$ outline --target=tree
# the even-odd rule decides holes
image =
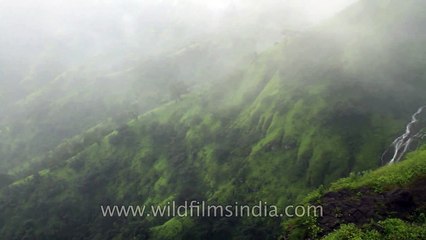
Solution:
[[[189,92],[188,87],[183,81],[176,81],[171,83],[169,88],[171,97],[174,100],[180,100],[181,96]]]

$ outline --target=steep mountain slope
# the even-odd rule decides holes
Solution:
[[[283,219],[235,218],[134,218],[102,217],[100,205],[163,204],[173,200],[179,203],[196,199],[218,204],[266,202],[273,203],[281,208],[299,201],[310,191],[319,186],[356,172],[379,167],[381,153],[403,129],[407,120],[415,110],[426,102],[424,91],[426,84],[426,30],[414,27],[426,24],[426,19],[419,9],[426,9],[426,2],[420,1],[369,1],[360,2],[319,28],[287,40],[265,53],[255,57],[249,65],[208,89],[191,93],[142,115],[98,141],[92,142],[72,157],[57,158],[48,168],[22,179],[3,189],[0,198],[0,235],[8,239],[227,239],[276,239],[282,232],[280,224]]]
[[[46,73],[50,66],[37,66],[25,76],[22,85],[28,87],[26,82],[38,82],[39,86],[26,90],[22,97],[8,103],[2,102],[2,115],[0,115],[0,172],[18,173],[22,171],[22,164],[27,164],[35,159],[41,157],[57,146],[59,142],[83,132],[100,123],[116,127],[141,114],[175,98],[176,94],[173,88],[180,85],[183,93],[193,89],[185,89],[190,85],[197,89],[205,84],[199,78],[205,76],[205,82],[214,82],[218,78],[224,76],[240,62],[244,62],[248,55],[247,51],[239,48],[234,52],[224,53],[227,47],[217,47],[213,40],[190,44],[185,47],[153,57],[141,57],[130,55],[118,57],[116,53],[103,54],[78,65],[66,65],[61,72],[53,74]],[[227,61],[217,62],[220,57],[225,57],[236,63],[231,64]],[[196,61],[196,64],[188,64],[189,59]],[[54,61],[48,58],[45,62]]]

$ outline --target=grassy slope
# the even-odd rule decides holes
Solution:
[[[243,51],[241,46],[234,52],[228,51],[220,57],[228,61],[214,62],[220,56],[216,56],[226,49],[215,47],[215,39],[210,40],[172,50],[154,57],[148,57],[144,55],[128,54],[118,56],[114,53],[107,53],[81,62],[77,65],[68,64],[61,70],[56,70],[52,64],[31,67],[34,71],[26,72],[21,69],[24,81],[17,83],[24,93],[11,102],[1,102],[2,114],[0,118],[0,173],[24,175],[28,168],[20,165],[30,165],[39,158],[46,158],[46,152],[54,149],[58,143],[85,131],[96,125],[100,124],[116,126],[124,123],[138,115],[159,106],[174,97],[171,90],[174,82],[182,82],[196,89],[204,85],[200,80],[200,76],[207,76],[203,82],[213,82],[230,71],[240,62],[244,62],[248,50]],[[57,61],[59,57],[47,55],[44,63],[53,60]],[[189,63],[192,59],[196,64]],[[219,68],[222,73],[217,73]]]
[[[138,118],[103,139],[88,146],[78,154],[32,177],[16,183],[10,188],[3,190],[0,202],[3,214],[0,218],[1,235],[9,239],[28,237],[32,239],[54,237],[69,240],[71,235],[81,239],[120,239],[141,238],[146,235],[160,239],[195,238],[275,238],[280,233],[279,221],[248,219],[219,219],[215,221],[191,219],[105,219],[100,216],[99,204],[145,204],[164,203],[171,200],[203,199],[213,203],[254,202],[261,200],[274,203],[281,207],[295,202],[308,192],[321,184],[327,184],[354,171],[360,171],[377,167],[382,150],[402,128],[412,112],[426,101],[422,90],[424,86],[424,59],[419,57],[424,50],[424,37],[412,38],[408,37],[388,38],[388,27],[392,14],[406,15],[416,1],[407,1],[408,9],[393,6],[392,0],[384,17],[369,25],[346,16],[331,22],[317,30],[289,40],[255,59],[247,69],[230,77],[208,91],[191,94],[174,103],[167,104]],[[346,15],[357,14],[358,8],[372,10],[365,14],[365,22],[383,12],[381,4],[377,8],[365,0]],[[417,14],[408,18],[423,21]],[[398,67],[401,62],[413,69]],[[398,60],[393,56],[382,57],[386,54],[397,54]],[[388,51],[398,47],[398,53]]]
[[[328,193],[337,192],[343,190],[351,189],[354,193],[352,198],[356,200],[359,196],[355,193],[370,189],[376,193],[384,195],[388,194],[396,189],[409,189],[415,187],[421,187],[415,185],[417,181],[426,178],[426,152],[425,147],[408,155],[405,161],[392,165],[385,166],[374,171],[365,172],[362,174],[353,174],[349,177],[338,180],[326,188],[320,188],[308,195],[303,201],[321,205],[325,203],[320,199]],[[371,219],[370,224],[356,225],[353,223],[341,224],[339,228],[323,237],[324,240],[343,239],[423,239],[426,235],[425,227],[426,225],[424,207],[426,204],[424,201],[421,205],[417,205],[415,211],[408,211],[404,214],[409,214],[409,217],[405,216],[404,221],[390,216],[384,219]],[[285,228],[290,239],[298,239],[309,236],[314,239],[320,238],[317,234],[322,231],[315,218],[306,217],[301,219],[292,219],[285,224]]]

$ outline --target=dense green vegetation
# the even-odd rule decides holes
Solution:
[[[369,239],[373,240],[402,239],[424,239],[426,236],[425,225],[420,225],[418,226],[406,223],[401,220],[397,219],[388,219],[377,224],[381,228],[382,232],[380,232],[377,230],[362,230],[353,225],[343,225],[340,229],[324,238],[324,240],[331,240],[354,239]]]
[[[115,122],[105,120],[111,113],[100,107],[96,119],[86,118],[75,122],[83,125],[72,129],[85,132],[76,136],[60,135],[69,139],[54,149],[31,162],[16,168],[15,181],[0,191],[0,235],[5,239],[265,239],[276,239],[286,231],[281,225],[286,219],[260,218],[172,218],[102,217],[100,205],[138,205],[163,204],[174,199],[179,203],[196,199],[218,204],[269,202],[281,208],[301,201],[312,191],[322,185],[330,186],[331,191],[347,188],[355,189],[366,185],[379,189],[395,185],[403,185],[426,173],[424,161],[425,150],[411,154],[407,161],[372,172],[360,177],[356,174],[332,184],[336,180],[354,173],[379,167],[381,153],[403,129],[412,113],[426,102],[426,67],[426,33],[423,28],[411,29],[406,26],[424,26],[426,22],[422,9],[426,9],[426,3],[420,0],[393,1],[365,0],[355,5],[325,24],[298,36],[287,39],[265,53],[252,57],[251,62],[209,86],[189,92],[182,86],[172,86],[174,96],[161,105],[148,105],[134,115]],[[409,236],[420,240],[425,233],[420,225],[389,219],[378,223],[384,232],[348,224],[326,237],[326,239],[365,239],[402,239]],[[40,143],[46,143],[45,139],[36,134],[33,139]],[[309,226],[302,227],[315,229],[315,222],[308,218]],[[60,102],[65,105],[73,103],[65,96]],[[324,187],[313,198],[323,195]],[[119,106],[129,104],[126,99]]]

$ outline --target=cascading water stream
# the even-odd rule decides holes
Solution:
[[[418,116],[425,110],[426,106],[421,106],[412,116],[411,121],[407,124],[405,133],[400,136],[394,140],[389,149],[384,152],[382,156],[382,163],[392,164],[400,161],[410,148],[411,144],[416,140],[422,139],[426,137],[426,133],[423,128],[419,128],[415,129],[416,125],[419,121]],[[391,159],[387,160],[385,158],[388,153],[390,149],[394,151]]]

